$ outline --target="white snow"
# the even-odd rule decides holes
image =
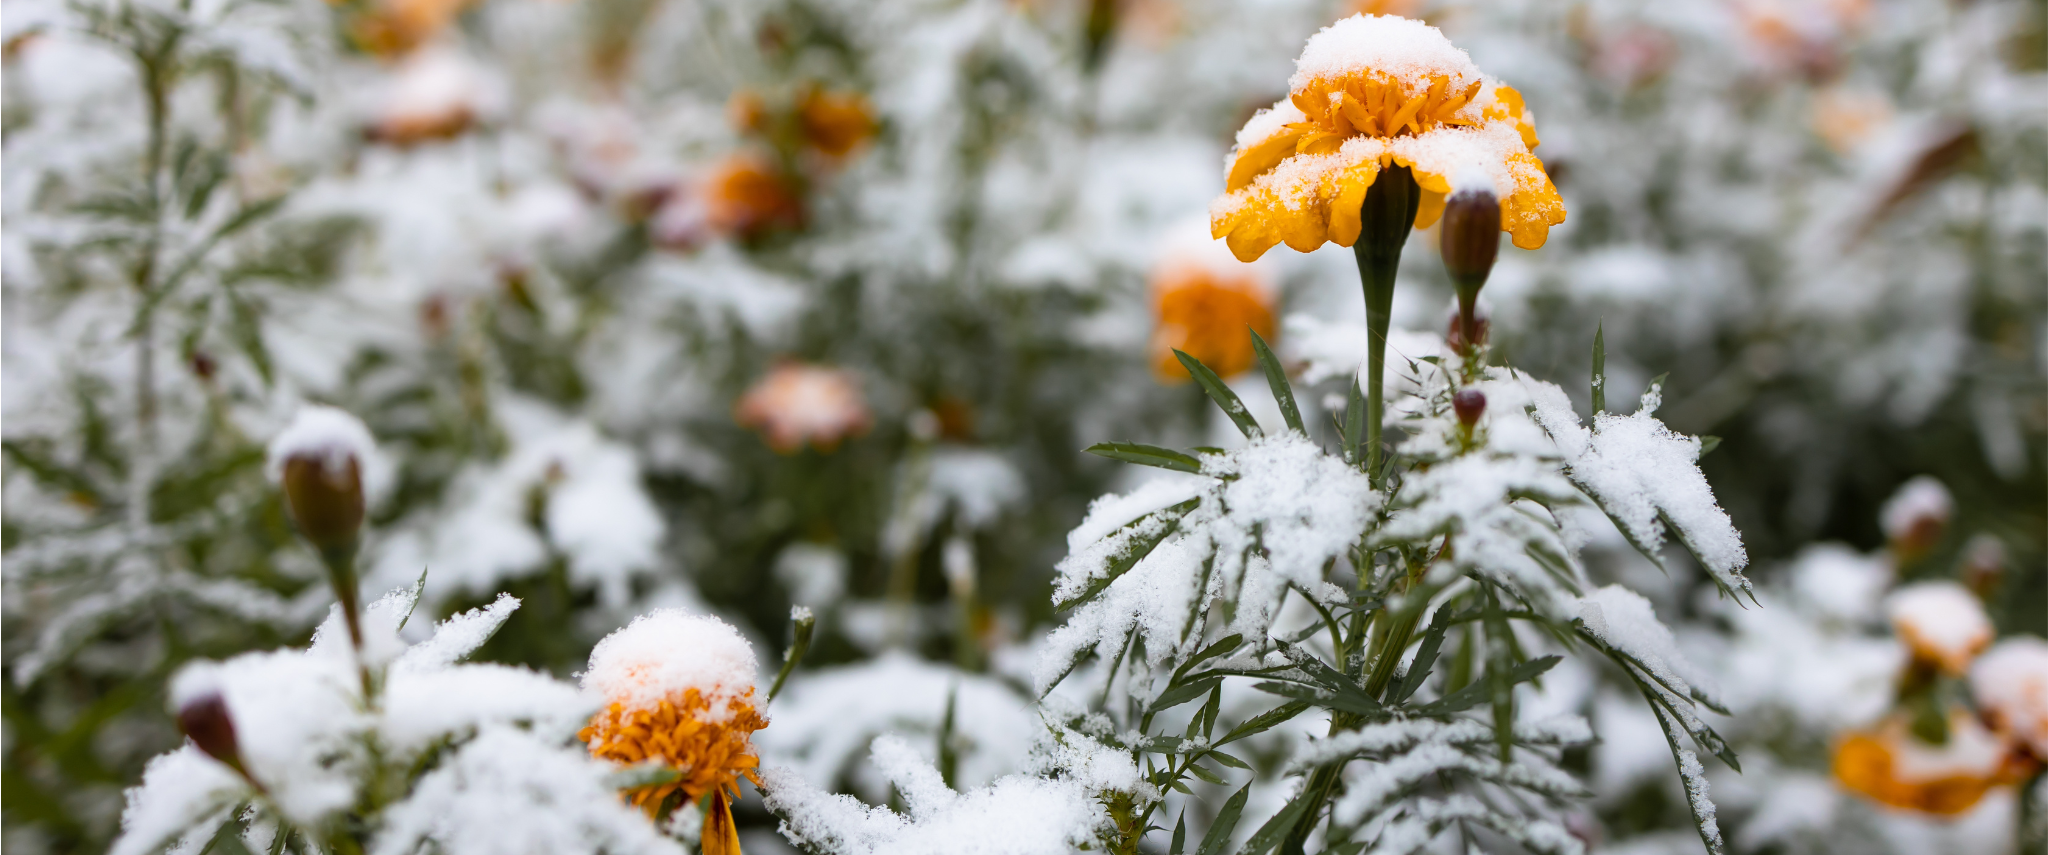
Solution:
[[[1921,475],[1908,480],[1885,502],[1880,511],[1880,523],[1887,537],[1895,541],[1911,537],[1916,526],[1925,520],[1937,525],[1946,523],[1953,512],[1953,500],[1947,488],[1933,476]]]
[[[1999,642],[1976,660],[1970,672],[1970,684],[1977,706],[2005,732],[2028,745],[2036,757],[2048,757],[2048,642],[2033,636],[2016,636]]]
[[[1416,20],[1386,15],[1355,15],[1326,26],[1309,39],[1296,64],[1296,71],[1289,83],[1290,91],[1300,91],[1313,81],[1378,73],[1400,80],[1413,90],[1426,89],[1432,77],[1443,76],[1452,82],[1445,88],[1455,91],[1482,77],[1468,54],[1445,37],[1439,29]]]
[[[1720,693],[1715,681],[1705,672],[1686,659],[1669,629],[1657,619],[1649,601],[1638,593],[1618,585],[1609,585],[1592,592],[1579,602],[1579,617],[1588,632],[1609,646],[1640,662],[1656,679],[1681,695],[1697,695],[1719,705]]]
[[[1980,601],[1970,590],[1953,581],[1938,580],[1916,583],[1898,588],[1885,601],[1886,613],[1899,635],[1920,655],[1936,662],[1954,675],[1967,674],[1971,659],[1992,642],[1994,629]]]
[[[866,805],[851,797],[819,789],[792,770],[773,766],[763,772],[765,802],[783,817],[782,834],[807,848],[847,855],[1064,855],[1092,842],[1101,814],[1091,795],[1074,783],[1023,776],[1002,777],[986,787],[960,793],[943,786],[935,769],[917,759],[914,751],[893,737],[882,737],[875,744],[876,763],[905,797],[907,814]]]
[[[593,649],[587,671],[582,676],[583,687],[627,708],[650,708],[664,700],[672,700],[690,689],[697,689],[711,706],[710,716],[731,714],[723,702],[738,699],[754,689],[758,666],[750,643],[727,623],[713,616],[690,614],[680,609],[661,609],[643,615],[601,640]]]
[[[339,472],[351,458],[356,462],[367,495],[377,495],[377,491],[370,489],[371,475],[385,468],[382,459],[377,455],[376,444],[369,430],[358,418],[338,408],[316,404],[307,404],[299,407],[289,424],[272,438],[267,447],[265,472],[273,484],[281,482],[286,461],[297,458],[317,460],[328,472]]]

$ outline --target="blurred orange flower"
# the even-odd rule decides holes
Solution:
[[[1893,716],[1871,730],[1851,732],[1836,744],[1832,763],[1835,777],[1846,788],[1886,805],[1943,816],[1958,815],[1974,807],[1991,788],[2024,780],[2035,765],[2025,755],[2015,752],[2007,739],[1984,728],[1975,718],[1959,709],[1951,712],[1948,742],[1940,746],[1923,743],[1911,735],[1906,716]]]
[[[1234,376],[1251,368],[1256,358],[1247,329],[1254,330],[1269,340],[1274,334],[1274,293],[1260,271],[1240,263],[1237,270],[1218,269],[1217,265],[1175,258],[1155,270],[1150,289],[1155,322],[1150,347],[1155,374],[1164,381],[1187,381],[1189,373],[1172,352],[1176,349],[1190,354],[1222,377]]]
[[[713,231],[745,238],[753,238],[777,228],[792,228],[802,224],[803,214],[801,199],[790,179],[764,158],[747,154],[733,154],[715,166],[704,179],[701,189],[706,221]]]
[[[803,139],[809,147],[832,158],[842,158],[853,152],[874,135],[876,126],[868,100],[859,92],[828,93],[817,89],[810,89],[799,100],[797,112]]]
[[[1899,638],[1908,645],[1915,660],[1935,667],[1952,676],[1963,676],[1969,672],[1971,661],[1992,642],[1994,629],[1979,600],[1966,588],[1956,582],[1943,580],[1917,583],[1901,587],[1888,596],[1884,606]]]
[[[844,439],[866,433],[872,421],[853,375],[844,370],[821,366],[791,363],[776,367],[750,389],[737,404],[736,417],[741,425],[761,431],[771,447],[781,453],[793,453],[807,444],[821,451],[831,451]]]
[[[361,0],[357,3],[340,0],[335,5],[355,8],[354,16],[347,26],[351,40],[364,52],[387,57],[407,53],[441,33],[474,0]]]

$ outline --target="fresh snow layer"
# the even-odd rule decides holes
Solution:
[[[1579,617],[1588,633],[1640,663],[1660,682],[1682,695],[1697,695],[1719,705],[1719,690],[1711,675],[1687,661],[1670,630],[1656,618],[1650,602],[1639,594],[1619,585],[1609,585],[1593,592],[1579,602]]]
[[[652,707],[662,701],[675,699],[690,689],[697,689],[712,705],[711,715],[729,714],[725,705],[717,702],[740,697],[753,689],[758,667],[750,643],[731,626],[714,616],[689,614],[680,609],[662,609],[637,617],[632,623],[601,640],[592,651],[588,669],[582,676],[583,686],[608,700],[632,708]]]
[[[1291,91],[1300,91],[1314,80],[1346,77],[1377,72],[1405,82],[1412,91],[1426,89],[1433,76],[1450,78],[1449,90],[1459,90],[1482,76],[1468,54],[1456,46],[1436,28],[1415,20],[1395,16],[1359,14],[1330,24],[1309,39],[1296,64],[1296,71],[1289,83]]]
[[[1953,513],[1953,500],[1949,492],[1941,482],[1931,476],[1922,475],[1908,480],[1885,502],[1880,511],[1881,526],[1887,537],[1895,541],[1909,537],[1916,526],[1922,519],[1944,524]]]
[[[1935,660],[1952,673],[1960,675],[1968,671],[1971,659],[1992,641],[1994,630],[1981,602],[1969,589],[1954,581],[1938,580],[1917,583],[1900,587],[1885,600],[1886,612],[1898,634],[1921,655]]]
[[[2005,732],[2027,744],[2037,757],[2048,757],[2048,642],[2037,637],[2023,636],[2006,639],[1994,646],[1974,662],[1970,675],[1970,685],[1977,704]]]
[[[289,424],[270,441],[266,456],[266,475],[273,484],[281,481],[286,461],[297,457],[318,460],[326,471],[340,471],[351,458],[357,462],[359,472],[367,482],[372,463],[376,458],[376,446],[370,431],[359,419],[343,410],[325,405],[309,404],[299,407]]]
[[[808,849],[846,855],[1065,855],[1093,842],[1101,813],[1092,795],[1074,782],[1022,776],[1003,777],[988,786],[963,793],[946,788],[937,771],[898,737],[881,737],[872,748],[876,766],[903,795],[907,813],[901,814],[820,789],[792,770],[773,766],[763,772],[765,801],[784,819],[781,833]]]

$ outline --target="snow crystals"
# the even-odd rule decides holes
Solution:
[[[582,675],[583,686],[608,700],[632,708],[648,708],[695,688],[711,703],[714,714],[728,708],[718,701],[740,698],[753,690],[758,666],[750,643],[729,624],[713,616],[689,614],[680,609],[660,609],[641,616],[602,640],[593,649],[588,670]]]

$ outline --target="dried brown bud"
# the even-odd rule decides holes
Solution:
[[[202,751],[222,763],[246,775],[239,751],[235,727],[224,698],[218,691],[208,691],[185,702],[177,712],[178,727]]]
[[[289,511],[301,534],[324,553],[353,550],[364,518],[365,506],[359,463],[354,455],[307,453],[286,458],[282,468],[282,481]]]
[[[1486,396],[1477,388],[1466,388],[1454,393],[1452,400],[1453,409],[1460,423],[1468,429],[1475,425],[1484,412],[1486,405]]]

